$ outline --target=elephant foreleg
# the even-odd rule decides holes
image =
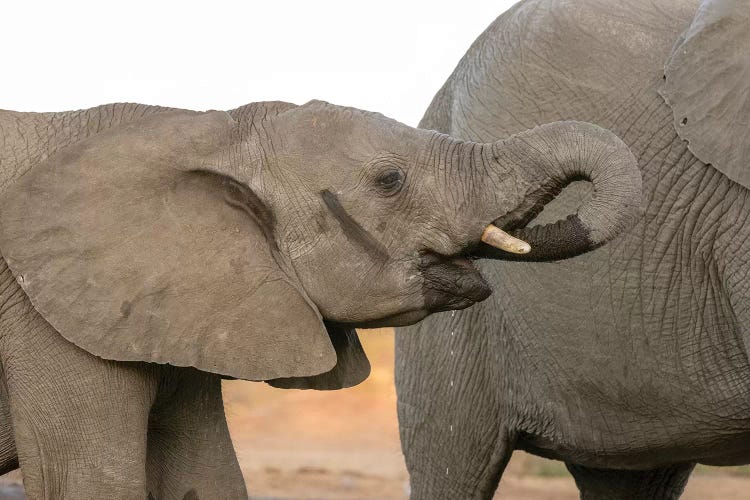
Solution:
[[[491,499],[515,444],[515,434],[501,421],[498,397],[500,387],[488,354],[494,350],[486,333],[481,331],[469,332],[455,325],[461,315],[473,314],[467,310],[455,314],[445,313],[397,334],[397,353],[396,368],[398,395],[398,412],[402,446],[410,477],[411,499]]]
[[[27,497],[31,500],[52,499],[98,500],[105,498],[115,500],[143,500],[146,496],[145,482],[146,434],[149,413],[158,384],[152,369],[142,363],[119,363],[103,360],[80,349],[65,340],[26,303],[18,302],[14,309],[0,316],[2,362],[6,380],[15,439]]]
[[[10,409],[3,376],[3,380],[0,380],[0,476],[18,468],[18,460],[11,419]],[[0,376],[2,373],[2,365],[0,365]]]
[[[191,369],[173,369],[165,368],[159,393],[149,419],[147,466],[148,490],[153,500],[172,500],[247,499],[245,484],[231,441],[224,412],[220,378],[215,375]]]
[[[573,477],[580,491],[582,500],[671,500],[680,498],[695,464],[688,463],[675,465],[663,468],[644,471],[597,469],[589,468],[573,464],[566,464]]]

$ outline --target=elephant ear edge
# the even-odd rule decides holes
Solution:
[[[664,81],[659,92],[674,113],[674,126],[678,135],[687,142],[691,152],[704,163],[710,164],[729,178],[745,187],[750,189],[750,28],[750,3],[745,0],[703,0],[691,24],[677,42],[664,67]]]
[[[356,386],[370,375],[370,364],[360,342],[355,329],[349,326],[326,322],[326,327],[337,356],[337,364],[329,371],[321,374],[308,377],[281,378],[265,381],[270,385],[277,388],[290,389],[334,390]]]
[[[227,163],[238,124],[224,111],[202,113],[181,111],[161,113],[119,126],[63,150],[36,166],[8,189],[0,200],[0,246],[6,261],[35,308],[63,337],[96,356],[119,361],[144,361],[192,367],[235,378],[255,380],[311,376],[333,370],[337,358],[321,316],[300,285],[278,263],[264,228],[245,211],[229,200],[243,183],[228,177],[233,170]]]

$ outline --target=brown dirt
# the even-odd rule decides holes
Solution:
[[[265,384],[237,381],[225,382],[224,389],[228,418],[236,452],[252,496],[291,499],[345,500],[408,499],[408,478],[399,445],[393,372],[393,336],[390,330],[363,331],[361,338],[373,366],[371,377],[358,387],[341,391],[321,392],[274,389]],[[579,498],[574,483],[561,464],[516,452],[504,476],[496,498],[519,500],[573,500]],[[744,469],[703,468],[691,479],[683,499],[688,500],[724,499],[729,500],[750,499],[750,477],[743,477]],[[0,477],[0,485],[18,482],[20,473]],[[0,490],[0,500],[7,497]]]
[[[408,478],[399,445],[395,393],[393,382],[393,333],[389,330],[370,330],[360,335],[373,367],[372,376],[360,386],[342,391],[318,392],[274,389],[264,384],[235,381],[225,383],[224,392],[233,440],[251,495],[295,499],[407,499]],[[579,497],[572,479],[561,464],[516,452],[506,472],[496,498],[519,500],[573,500]],[[720,472],[727,469],[734,474],[742,472],[735,469],[702,468],[702,473],[693,476],[682,499],[689,500],[725,499],[729,500],[750,499],[750,478]]]

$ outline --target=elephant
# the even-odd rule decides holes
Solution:
[[[134,104],[116,104],[64,113],[0,112],[0,275],[0,360],[2,364],[0,463],[3,473],[20,465],[28,498],[123,499],[248,498],[226,425],[220,385],[222,377],[266,382],[276,387],[325,390],[353,386],[367,377],[370,368],[354,328],[411,324],[435,312],[464,308],[487,298],[492,291],[472,263],[481,254],[491,258],[555,259],[600,247],[638,220],[642,181],[631,151],[611,132],[592,124],[568,121],[547,124],[497,142],[462,142],[442,133],[409,127],[375,113],[313,101],[300,106],[281,102],[254,103],[229,111],[200,112]],[[490,224],[499,217],[525,213],[549,201],[543,194],[583,176],[598,188],[597,196],[565,220],[517,238]]]
[[[468,310],[433,315],[417,325],[396,329],[396,378],[400,434],[414,499],[491,499],[514,449],[565,462],[584,499],[678,499],[695,464],[734,465],[750,463],[750,365],[750,282],[747,278],[750,247],[750,4],[744,0],[523,0],[498,17],[470,47],[427,110],[419,126],[477,142],[500,140],[544,122],[572,119],[595,122],[616,133],[633,150],[643,177],[643,202],[640,220],[608,245],[568,260],[536,264],[482,260],[477,265],[496,293]],[[531,231],[586,203],[595,191],[587,181],[575,181],[540,211],[499,219],[495,224],[512,234],[520,228]]]

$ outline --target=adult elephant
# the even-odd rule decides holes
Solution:
[[[485,261],[478,266],[497,291],[490,299],[466,311],[437,315],[397,333],[397,389],[402,445],[411,478],[413,499],[491,498],[514,448],[566,462],[584,499],[677,499],[695,463],[722,465],[750,463],[750,283],[747,278],[750,249],[750,5],[746,0],[676,0],[526,0],[503,14],[476,40],[435,98],[420,125],[467,140],[494,141],[550,120],[577,119],[597,122],[621,136],[636,156],[644,181],[643,215],[635,227],[606,247],[570,260],[535,265]],[[535,222],[546,223],[574,210],[592,191],[586,182],[575,182],[543,210]],[[520,217],[513,214],[495,222],[508,230],[524,227],[532,210]],[[532,234],[541,229],[530,227],[514,234]]]
[[[333,389],[357,384],[370,372],[353,327],[410,324],[433,312],[466,307],[489,296],[490,289],[468,259],[485,241],[510,250],[525,251],[524,244],[489,223],[533,199],[541,187],[558,187],[577,175],[590,176],[601,191],[589,207],[549,234],[528,238],[545,259],[586,251],[607,241],[634,222],[640,200],[640,177],[631,152],[610,132],[586,123],[557,122],[493,143],[461,142],[439,133],[408,127],[381,115],[315,101],[302,106],[280,103],[257,103],[233,110],[201,113],[130,104],[112,105],[77,112],[40,114],[0,112],[0,251],[0,355],[6,399],[1,402],[0,465],[4,471],[15,467],[14,443],[29,498],[122,499],[247,498],[226,425],[220,389],[221,376],[266,381],[280,387]],[[9,440],[8,402],[15,440]]]

